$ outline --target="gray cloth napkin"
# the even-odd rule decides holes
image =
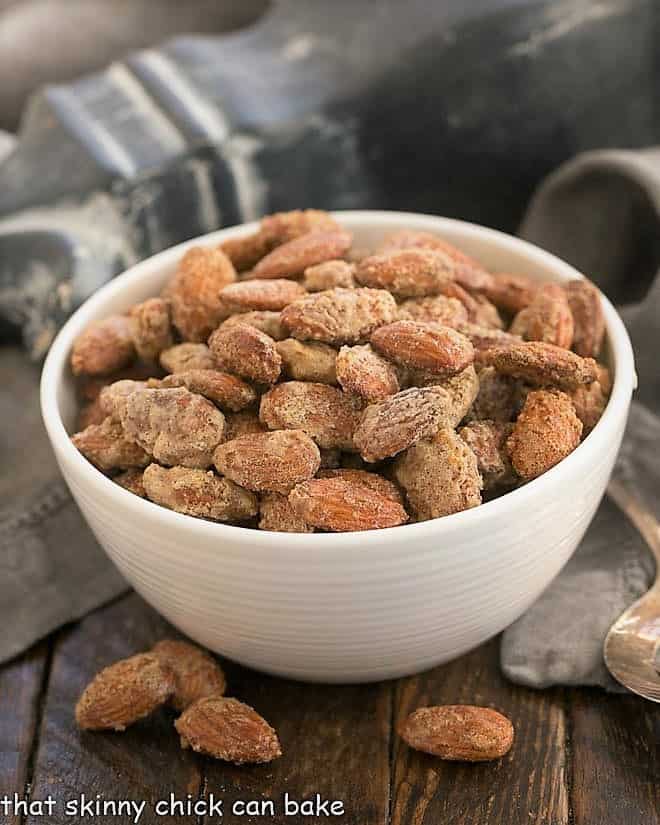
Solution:
[[[660,515],[656,494],[660,472],[654,461],[660,450],[660,378],[654,364],[656,344],[660,335],[660,278],[654,278],[660,259],[660,152],[591,152],[564,166],[547,180],[531,203],[521,234],[560,255],[590,275],[619,303],[630,302],[624,309],[636,347],[641,388],[639,396],[647,406],[635,405],[617,470]],[[65,490],[52,457],[39,419],[36,375],[26,358],[13,348],[0,349],[0,381],[9,391],[0,396],[0,420],[7,423],[0,442],[0,460],[13,470],[0,479],[0,663],[12,657],[49,632],[121,593],[127,586],[99,548]],[[606,630],[619,613],[649,586],[654,566],[636,531],[607,498],[577,553],[539,601],[503,635],[502,666],[509,679],[539,688],[556,683],[613,685],[602,664],[601,646]]]

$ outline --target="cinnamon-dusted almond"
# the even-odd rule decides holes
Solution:
[[[164,388],[179,387],[185,387],[192,392],[203,396],[224,410],[239,411],[256,401],[257,395],[254,389],[242,379],[215,369],[193,369],[169,375],[159,381],[159,386]]]
[[[349,289],[337,288],[332,290],[311,294],[295,301],[287,306],[281,313],[281,320],[284,327],[288,329],[293,337],[302,340],[316,340],[333,345],[354,344],[365,340],[377,328],[394,320],[396,313],[396,304],[391,294],[384,289]]]
[[[356,484],[361,484],[371,490],[391,499],[393,501],[403,505],[403,497],[401,492],[397,486],[390,480],[376,473],[367,471],[362,469],[344,468],[338,468],[334,469],[322,469],[318,471],[317,478],[338,478]]]
[[[115,663],[101,671],[85,689],[76,706],[75,713],[77,724],[82,730],[111,730],[122,731],[135,722],[149,715],[168,700],[174,692],[175,682],[173,674],[155,655],[148,653],[137,655]]]
[[[269,238],[261,231],[257,231],[241,236],[227,239],[220,244],[219,248],[231,261],[236,271],[241,272],[252,269],[260,259],[270,252],[275,245],[273,240]]]
[[[299,430],[279,430],[264,433],[244,435],[220,445],[214,453],[214,462],[219,472],[244,488],[256,491],[288,492],[295,484],[313,477],[320,467],[320,455],[318,447],[307,434]]]
[[[474,361],[474,348],[468,339],[458,332],[448,327],[411,321],[398,321],[378,328],[371,336],[372,346],[387,358],[405,367],[427,370],[439,376],[449,377],[460,372]]]
[[[120,423],[110,418],[106,418],[100,425],[90,425],[82,431],[74,435],[71,440],[75,447],[93,464],[101,470],[106,471],[146,466],[150,460],[150,456],[143,448],[127,437]]]
[[[407,717],[399,726],[399,734],[410,747],[447,760],[455,761],[478,762],[498,759],[507,754],[513,744],[514,732],[512,724],[503,714],[489,708],[463,705],[447,705],[419,708]]]
[[[74,341],[71,357],[71,365],[74,375],[100,376],[108,375],[125,367],[133,361],[136,354],[132,336],[130,318],[117,315],[90,324]]]
[[[310,292],[324,291],[338,287],[351,288],[355,287],[355,280],[354,275],[355,265],[346,261],[337,259],[324,262],[307,268],[304,273],[303,286]]]
[[[475,454],[451,428],[441,428],[429,439],[421,440],[411,446],[396,459],[393,476],[404,490],[410,511],[419,521],[437,518],[478,506],[481,502],[482,481]]]
[[[308,209],[274,213],[263,217],[260,223],[260,234],[272,248],[283,244],[312,232],[331,232],[341,230],[340,226],[328,212],[315,209]]]
[[[234,413],[227,413],[225,416],[226,421],[225,436],[225,441],[229,441],[235,438],[252,433],[266,432],[267,426],[260,421],[257,410],[248,409]]]
[[[479,352],[494,346],[501,346],[514,345],[522,342],[522,336],[491,327],[483,327],[471,322],[459,324],[457,328],[464,336],[468,338],[477,352],[475,359],[480,359]]]
[[[432,233],[404,229],[392,233],[384,238],[383,247],[385,251],[396,249],[423,248],[442,252],[450,258],[455,264],[454,272],[456,281],[469,290],[480,290],[490,285],[492,281],[492,275],[478,262],[453,245]]]
[[[554,466],[573,451],[579,444],[583,426],[568,395],[557,390],[538,390],[528,393],[522,410],[506,443],[506,447],[514,468],[520,477],[526,480],[535,478]]]
[[[516,313],[530,304],[539,285],[539,284],[525,275],[498,272],[492,274],[491,282],[481,289],[489,300],[499,308],[511,313]]]
[[[281,747],[275,730],[251,707],[233,698],[213,696],[201,699],[189,706],[175,722],[175,727],[181,738],[182,748],[191,748],[195,751],[212,757],[237,764],[266,763],[281,756]]]
[[[605,321],[600,292],[592,282],[585,278],[569,282],[565,287],[569,305],[573,316],[575,326],[573,344],[574,351],[579,355],[585,357],[596,357],[600,352],[605,331]]]
[[[399,383],[396,370],[393,365],[374,351],[370,345],[342,347],[336,358],[336,375],[341,387],[347,392],[361,396],[370,402],[376,402],[399,391]]]
[[[549,343],[566,349],[570,348],[573,338],[574,322],[565,291],[559,284],[549,283],[543,285],[537,290],[531,303],[516,316],[510,330],[514,334],[521,334],[525,340]]]
[[[363,403],[357,398],[328,385],[310,382],[290,381],[276,386],[262,397],[260,408],[260,418],[272,430],[286,429],[303,430],[322,448],[349,450],[353,449],[353,434],[360,418]]]
[[[483,480],[485,490],[491,490],[504,486],[510,486],[516,482],[517,478],[505,449],[504,445],[513,428],[513,424],[483,420],[481,421],[472,421],[457,432],[474,453],[477,459],[478,468]]]
[[[570,351],[554,345],[541,342],[523,342],[501,346],[494,346],[482,351],[479,360],[482,365],[495,367],[500,373],[523,379],[535,385],[549,385],[569,390],[596,380],[598,375],[596,362],[590,358],[583,358]]]
[[[366,408],[363,413],[353,438],[355,445],[364,459],[369,462],[373,462],[396,455],[420,439],[431,437],[442,426],[447,426],[450,421],[452,400],[450,394],[442,387],[430,386],[422,388],[412,388],[402,391]]]
[[[208,344],[218,367],[241,377],[267,384],[275,383],[280,375],[282,361],[272,338],[255,328],[242,323],[238,323],[228,326],[222,325],[209,338]]]
[[[450,257],[443,253],[432,250],[411,248],[392,251],[370,256],[362,260],[357,264],[355,273],[356,281],[366,287],[385,289],[401,298],[421,297],[439,294],[443,286],[454,280],[455,266]]]
[[[169,302],[162,298],[155,297],[147,300],[132,307],[129,314],[131,321],[131,331],[134,345],[139,357],[145,361],[155,361],[162,351],[172,346],[173,342]]]
[[[326,261],[342,257],[350,247],[352,239],[351,233],[342,230],[311,232],[294,239],[277,247],[257,263],[253,270],[253,278],[292,278],[302,275],[306,269]]]
[[[169,373],[181,372],[192,369],[215,369],[215,362],[208,347],[205,343],[184,342],[173,346],[161,352],[159,357],[160,363],[164,370]]]
[[[260,499],[259,516],[259,529],[276,532],[301,533],[313,533],[315,528],[307,523],[295,513],[288,500],[288,496],[277,492],[267,492],[262,494]]]
[[[148,382],[129,379],[122,379],[108,385],[102,389],[98,399],[101,409],[105,412],[106,416],[111,418],[116,421],[121,421],[122,412],[125,408],[128,397],[138,389],[144,388],[149,386]]]
[[[319,478],[295,486],[289,495],[289,501],[294,511],[306,522],[318,528],[335,532],[359,531],[397,526],[406,522],[409,518],[402,506],[390,497],[368,487],[362,482],[357,483],[341,478]]]
[[[611,379],[608,368],[598,363],[598,379],[590,384],[580,386],[569,393],[578,417],[583,425],[583,436],[587,435],[595,426],[605,410],[611,390]]]
[[[144,472],[143,480],[147,497],[154,502],[182,514],[224,522],[243,521],[257,514],[258,502],[253,493],[224,478],[220,478],[211,471],[181,467],[164,468],[156,464],[150,464]]]
[[[165,639],[156,644],[151,651],[158,659],[162,665],[173,673],[175,685],[173,694],[170,699],[170,703],[177,711],[183,711],[194,702],[204,697],[214,695],[219,696],[224,693],[226,686],[225,675],[215,659],[198,647],[188,642]]]
[[[224,328],[240,323],[256,328],[276,341],[280,341],[288,337],[288,333],[283,327],[281,323],[279,311],[257,310],[242,312],[231,316],[224,321],[221,326]]]
[[[276,347],[282,359],[282,370],[285,375],[296,380],[324,383],[335,385],[337,381],[336,369],[337,351],[328,345],[317,341],[303,342],[291,338],[277,342]]]
[[[306,290],[296,281],[285,279],[252,279],[231,284],[223,288],[220,292],[220,300],[233,312],[245,312],[253,310],[262,311],[279,311],[293,301],[306,294]]]
[[[436,323],[456,329],[461,324],[468,321],[468,311],[462,302],[456,298],[443,295],[437,295],[428,297],[407,299],[399,305],[397,313],[397,320],[407,320],[430,323]]]
[[[161,389],[141,388],[130,394],[120,412],[122,426],[126,437],[134,441],[159,462],[169,465],[205,469],[211,465],[213,450],[223,440],[225,419],[222,413],[208,400],[183,388]]]
[[[236,280],[236,273],[230,260],[220,249],[196,246],[190,248],[183,256],[174,275],[166,286],[162,294],[171,302],[173,323],[185,340],[195,342],[205,342],[209,335],[229,313],[219,298],[220,289]]]

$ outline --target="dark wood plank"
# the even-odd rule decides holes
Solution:
[[[45,642],[36,646],[25,655],[0,669],[0,798],[7,796],[11,798],[16,794],[21,798],[25,798],[30,777],[30,763],[47,668],[49,644]],[[12,813],[5,818],[0,811],[0,820],[9,825],[18,825],[20,818]]]
[[[166,623],[136,595],[131,595],[94,613],[60,636],[55,646],[49,683],[34,768],[32,799],[45,800],[50,793],[58,802],[57,811],[46,820],[51,825],[84,821],[112,821],[131,822],[130,818],[103,817],[93,820],[66,814],[64,803],[83,794],[94,799],[98,793],[103,800],[147,800],[147,808],[140,821],[141,825],[164,822],[190,825],[196,820],[185,815],[164,820],[155,816],[153,805],[171,793],[183,799],[189,794],[198,798],[202,784],[199,762],[193,755],[181,749],[173,725],[173,716],[165,710],[121,733],[80,733],[74,723],[74,705],[83,688],[98,670],[119,659],[149,648],[159,639],[174,635]],[[25,821],[30,825],[44,825],[44,817],[32,816]]]
[[[507,715],[515,725],[516,737],[512,752],[497,762],[471,765],[445,762],[410,749],[396,736],[394,747],[392,825],[483,825],[490,822],[511,825],[564,825],[569,822],[569,808],[565,752],[566,725],[562,691],[535,692],[508,684],[500,674],[498,663],[498,644],[494,641],[450,664],[400,682],[395,713],[397,723],[417,707],[438,704],[474,704],[494,707]]]
[[[660,821],[660,706],[633,696],[611,696],[595,690],[578,690],[570,693],[570,725],[572,733],[572,803],[575,825],[593,825],[597,823],[605,825],[657,825]]]
[[[225,797],[224,825],[246,822],[246,818],[231,814],[235,800],[273,800],[276,814],[260,820],[277,825],[291,825],[298,822],[338,821],[363,825],[385,825],[388,819],[390,767],[389,760],[393,683],[366,686],[330,686],[301,684],[264,676],[236,667],[228,669],[229,693],[252,705],[277,729],[284,755],[269,765],[252,767],[235,767],[209,760],[206,765],[206,792]],[[318,795],[327,800],[341,800],[344,804],[345,816],[285,817],[282,805],[284,792],[298,801]],[[204,823],[217,822],[208,817]],[[251,822],[261,821],[255,817]]]

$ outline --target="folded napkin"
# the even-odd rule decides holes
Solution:
[[[660,481],[660,473],[652,458],[660,452],[660,376],[653,361],[660,334],[660,279],[654,278],[660,253],[660,152],[589,152],[561,168],[537,191],[522,227],[522,235],[558,254],[589,275],[620,304],[633,295],[634,301],[623,308],[637,352],[641,404],[635,404],[616,472],[653,508],[660,509],[653,493]],[[38,413],[37,375],[25,356],[13,348],[0,348],[0,382],[7,391],[0,395],[0,419],[6,425],[0,445],[0,460],[12,473],[0,475],[0,663],[13,657],[44,635],[122,593],[128,587],[96,543],[66,491],[48,446]],[[503,635],[502,668],[511,680],[539,687],[555,684],[593,684],[615,687],[602,664],[602,641],[611,621],[649,586],[654,566],[638,534],[612,502],[606,499],[577,553],[539,601]]]

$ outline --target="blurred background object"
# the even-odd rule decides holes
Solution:
[[[0,165],[0,309],[6,335],[20,333],[35,358],[43,354],[60,322],[94,289],[130,262],[217,227],[300,206],[324,208],[388,208],[445,214],[514,232],[537,182],[565,160],[589,148],[638,147],[658,141],[660,112],[655,102],[659,6],[656,0],[407,0],[367,0],[176,3],[172,0],[102,3],[91,0],[29,0],[5,4],[0,20],[0,69],[4,78],[0,122],[11,126],[29,90],[17,144]],[[659,259],[640,261],[642,285],[650,281]],[[97,73],[54,84],[118,57],[120,61]],[[156,48],[129,52],[175,33],[179,35]],[[641,234],[651,225],[630,215]],[[29,243],[11,236],[32,232]]]

